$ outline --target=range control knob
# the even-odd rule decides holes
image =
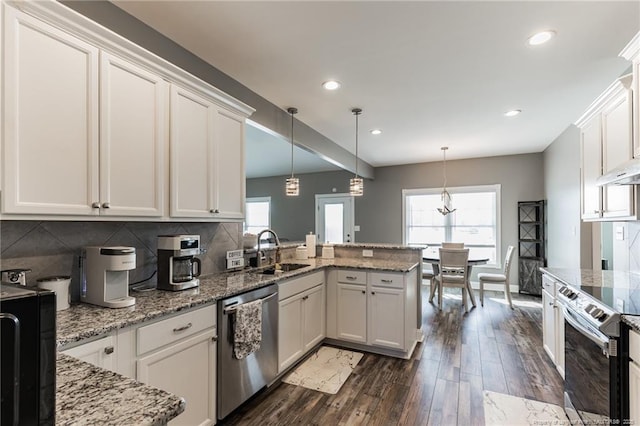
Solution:
[[[601,322],[604,322],[608,317],[609,316],[605,313],[604,313],[597,319]]]
[[[591,316],[597,319],[599,319],[604,315],[604,311],[602,309],[598,308],[591,313]]]
[[[592,304],[589,304],[585,309],[585,310],[588,314],[592,314],[592,311],[597,308],[596,307],[596,306]]]

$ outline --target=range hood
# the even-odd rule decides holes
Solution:
[[[640,184],[640,157],[626,162],[598,178],[595,183],[599,186],[602,186],[610,184],[623,185],[629,185]]]

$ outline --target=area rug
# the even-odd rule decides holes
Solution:
[[[326,346],[322,346],[306,360],[283,379],[283,382],[330,394],[336,394],[340,389],[363,356],[362,353],[355,352]]]
[[[563,407],[556,405],[498,393],[488,391],[484,391],[483,396],[483,401],[486,426],[495,426],[502,425],[506,426],[527,425],[569,425],[569,421],[564,411]]]

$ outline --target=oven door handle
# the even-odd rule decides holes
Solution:
[[[588,328],[583,325],[576,319],[572,309],[571,309],[566,306],[561,304],[564,313],[565,319],[570,325],[590,340],[599,346],[602,351],[608,356],[616,356],[610,353],[609,346],[609,339],[601,337],[592,330]]]
[[[239,305],[229,305],[228,307],[224,307],[223,312],[223,314],[227,315],[236,312],[239,306],[245,305],[243,304]],[[255,300],[261,300],[263,303],[269,299],[279,294],[276,292],[272,293],[272,294],[262,298]],[[248,301],[244,304],[249,303]]]
[[[14,327],[14,349],[13,382],[13,425],[19,425],[20,423],[20,368],[20,346],[21,342],[20,335],[20,322],[17,317],[10,313],[0,313],[0,320],[6,319],[11,321]]]

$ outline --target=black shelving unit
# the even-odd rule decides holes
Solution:
[[[539,201],[528,201],[518,202],[518,228],[519,280],[519,292],[535,295],[541,295],[542,289],[542,275],[538,268],[546,265],[545,211],[545,200]]]

